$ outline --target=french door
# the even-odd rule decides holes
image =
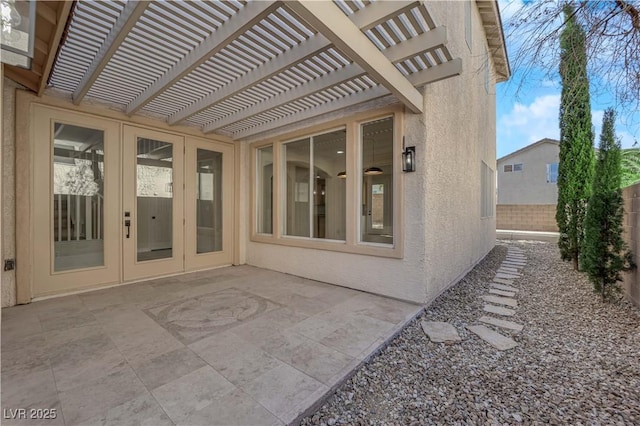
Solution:
[[[135,126],[116,121],[37,105],[33,111],[33,171],[34,179],[32,252],[36,261],[32,262],[32,296],[37,297],[231,264],[233,260],[234,216],[234,147],[229,144]]]
[[[184,270],[184,225],[183,213],[184,191],[184,137],[137,127],[125,125],[123,145],[123,209],[122,213],[123,263],[124,280],[129,281],[141,278],[176,273]]]

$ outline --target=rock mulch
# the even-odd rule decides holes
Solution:
[[[397,338],[359,370],[315,413],[302,421],[303,425],[366,424],[456,424],[477,423],[498,424],[531,423],[574,424],[640,424],[640,310],[623,300],[614,304],[602,304],[584,275],[572,270],[571,264],[560,261],[557,247],[552,243],[504,241],[460,282],[441,296],[428,307],[424,315],[407,326]],[[479,297],[487,294],[497,270],[507,253],[506,246],[520,247],[528,259],[517,286],[518,309],[507,319],[525,327],[510,336],[519,346],[502,353],[473,335],[466,327],[475,324],[483,314],[484,301]],[[423,320],[448,322],[456,328],[463,342],[453,345],[430,342],[420,324]]]

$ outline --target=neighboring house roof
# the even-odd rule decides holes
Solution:
[[[500,162],[518,154],[520,154],[543,144],[548,143],[559,145],[559,141],[554,139],[545,138],[531,144],[511,153],[504,156],[498,159],[497,162]]]

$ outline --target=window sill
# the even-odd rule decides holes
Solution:
[[[370,243],[354,244],[349,244],[345,241],[333,240],[329,240],[309,239],[305,237],[291,237],[287,236],[277,237],[266,234],[255,234],[250,237],[251,242],[261,243],[318,250],[332,251],[344,253],[391,258],[402,259],[403,255],[402,251],[399,247],[391,246],[384,246],[381,244]]]

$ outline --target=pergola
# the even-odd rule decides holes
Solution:
[[[70,94],[75,105],[89,99],[114,105],[129,115],[141,114],[161,119],[172,125],[178,124],[196,126],[204,132],[227,136],[235,140],[249,137],[293,123],[385,97],[394,97],[413,113],[422,113],[423,103],[420,87],[462,73],[462,60],[453,56],[447,46],[447,28],[436,24],[423,1],[254,1],[232,0],[223,2],[159,1],[79,1],[75,5],[49,81],[50,86]],[[478,2],[496,68],[498,82],[507,78],[508,69],[496,1]]]

